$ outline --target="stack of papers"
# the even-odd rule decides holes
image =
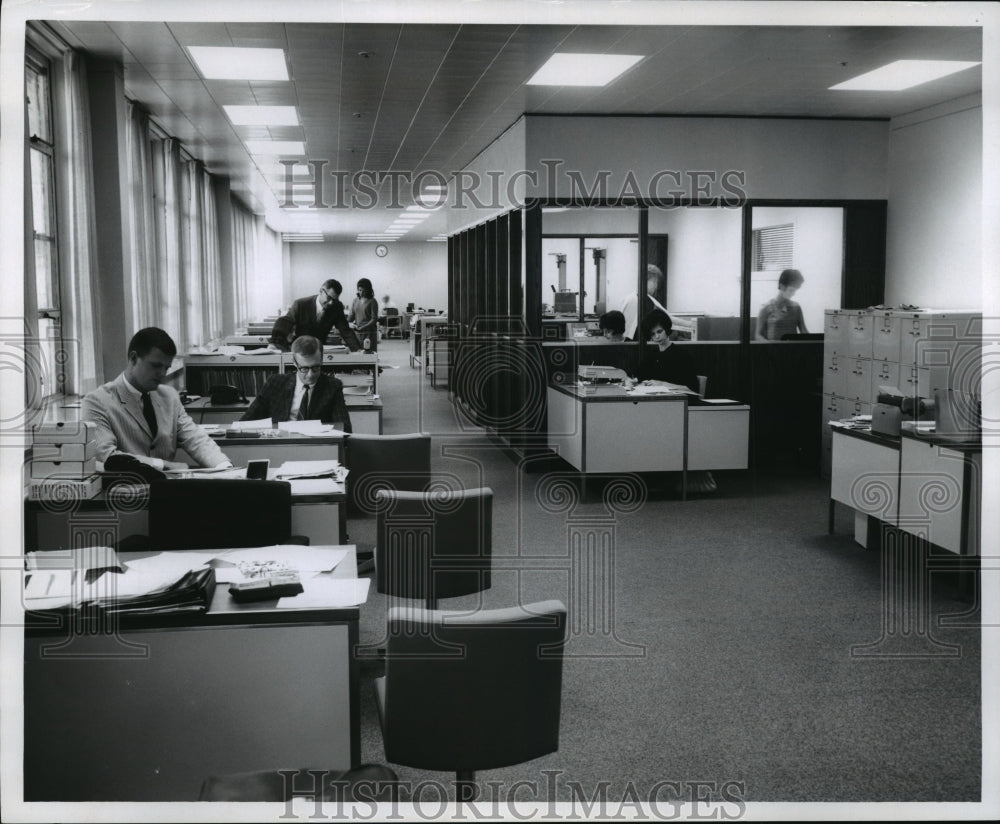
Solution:
[[[275,471],[275,478],[288,480],[314,478],[333,478],[341,483],[347,476],[348,470],[336,460],[319,460],[317,461],[286,461]]]
[[[268,418],[244,421],[234,421],[226,425],[226,428],[234,430],[251,430],[272,429],[272,423],[271,418]]]
[[[309,436],[325,436],[337,433],[342,433],[342,431],[331,425],[323,423],[321,420],[307,420],[303,421],[286,421],[278,423],[278,430],[285,432]]]

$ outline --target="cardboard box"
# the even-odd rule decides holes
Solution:
[[[28,486],[28,496],[30,500],[57,500],[61,501],[84,500],[95,497],[101,491],[101,477],[95,474],[89,477],[81,479],[61,479],[33,480]]]
[[[76,461],[81,462],[97,457],[97,442],[93,440],[86,443],[67,442],[63,443],[34,443],[32,447],[32,457],[34,461]]]
[[[31,476],[32,480],[53,478],[66,479],[85,479],[96,472],[96,458],[91,458],[85,461],[43,461],[31,460]]]
[[[33,425],[32,430],[32,442],[49,444],[60,443],[81,443],[85,444],[96,439],[97,431],[97,424],[90,421],[61,421]]]

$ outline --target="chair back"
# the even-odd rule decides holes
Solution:
[[[375,553],[376,588],[379,593],[405,598],[424,599],[429,609],[435,608],[437,599],[480,592],[491,587],[492,517],[493,491],[485,487],[466,490],[435,489],[425,492],[381,490],[377,494],[377,537]]]
[[[387,307],[383,310],[386,317],[394,316],[398,316],[399,312],[398,308],[392,307]]]
[[[210,549],[267,546],[287,542],[291,533],[291,485],[286,481],[231,479],[172,479],[151,484],[149,503],[149,542],[151,550]]]
[[[347,505],[349,514],[374,516],[376,509],[376,492],[381,489],[420,491],[427,487],[431,472],[431,435],[419,433],[387,435],[351,434],[345,441],[345,465],[349,471],[347,482]]]
[[[388,615],[386,675],[376,681],[387,761],[430,770],[469,771],[497,768],[524,762],[558,750],[563,651],[567,610],[561,602],[552,600],[510,608],[467,613],[390,608]]]

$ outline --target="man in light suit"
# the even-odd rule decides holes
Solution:
[[[270,347],[285,352],[289,351],[290,343],[299,336],[306,335],[314,337],[324,343],[331,329],[336,327],[345,345],[353,352],[362,349],[356,334],[350,327],[346,318],[343,305],[339,298],[342,291],[342,285],[332,278],[323,283],[317,295],[296,299],[286,314],[276,320],[270,340]]]
[[[267,381],[241,420],[259,420],[270,416],[273,423],[292,420],[319,420],[331,424],[348,433],[352,431],[350,419],[343,393],[343,384],[339,379],[322,373],[322,348],[319,340],[311,336],[306,335],[295,338],[290,351],[297,371],[274,376]]]
[[[176,353],[176,345],[163,329],[148,327],[138,331],[128,345],[128,362],[126,368],[116,379],[101,386],[86,395],[82,404],[82,419],[97,423],[98,460],[103,462],[114,453],[126,453],[157,469],[184,469],[187,464],[173,460],[178,447],[183,448],[200,467],[232,466],[216,444],[186,413],[176,390],[162,383]]]

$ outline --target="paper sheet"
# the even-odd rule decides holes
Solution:
[[[249,430],[272,429],[272,422],[270,418],[259,419],[244,421],[234,421],[227,424],[225,428],[237,430]]]
[[[280,609],[295,609],[325,607],[348,607],[363,604],[366,600],[371,582],[370,578],[354,579],[311,578],[303,581],[304,592],[295,596],[278,599],[276,607]]]
[[[325,477],[324,478],[290,479],[292,496],[300,495],[321,495],[335,493],[344,493],[344,485],[336,481],[331,478]]]
[[[317,460],[315,461],[285,461],[275,472],[275,478],[290,478],[298,476],[314,476],[327,473],[336,473],[341,467],[338,460]]]
[[[312,436],[326,435],[342,432],[333,426],[322,422],[321,420],[308,420],[304,421],[286,421],[278,423],[278,429],[285,432],[295,433]]]

